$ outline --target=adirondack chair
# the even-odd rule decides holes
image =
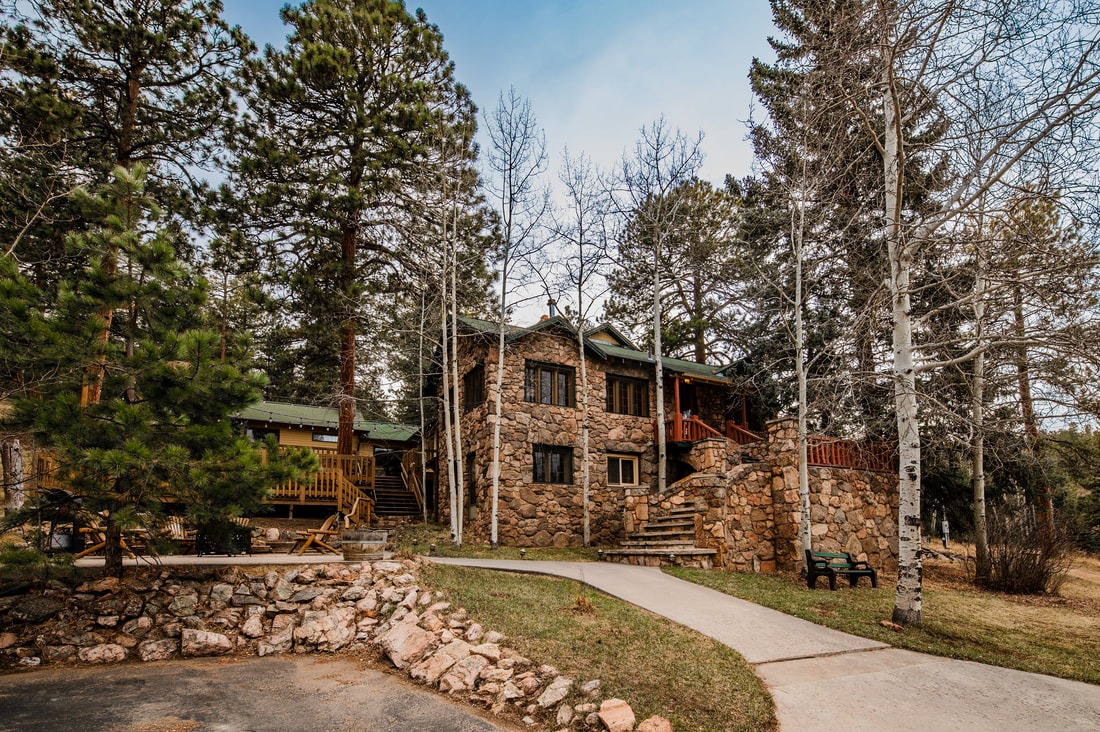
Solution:
[[[80,552],[74,555],[74,559],[80,559],[89,555],[104,551],[107,543],[106,530],[97,522],[92,522],[90,525],[79,528],[79,532],[85,536],[85,543],[91,542],[92,544]],[[124,535],[120,539],[120,545],[125,555],[130,558],[135,558],[135,554],[130,549],[126,541]]]
[[[339,512],[327,518],[319,529],[309,529],[302,531],[297,531],[297,540],[288,553],[294,553],[297,548],[297,555],[302,555],[312,547],[321,552],[329,552],[335,554],[341,553],[327,542],[340,533],[335,527],[339,518]]]

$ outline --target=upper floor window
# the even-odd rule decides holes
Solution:
[[[649,417],[649,383],[645,380],[613,375],[609,374],[606,379],[607,403],[607,412],[645,417]]]
[[[544,445],[534,445],[532,449],[533,464],[532,483],[546,483],[573,484],[573,448]]]
[[[482,403],[486,399],[485,380],[485,372],[483,364],[477,364],[466,373],[463,378],[463,407],[469,409]]]
[[[560,365],[528,361],[525,368],[524,400],[528,402],[562,406],[574,406],[574,368]]]

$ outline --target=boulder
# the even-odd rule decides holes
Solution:
[[[434,653],[410,669],[410,677],[420,680],[428,684],[434,685],[446,671],[450,669],[454,664],[470,655],[470,645],[460,640],[456,640],[438,649],[435,653]]]
[[[420,628],[413,623],[398,623],[380,635],[375,641],[382,649],[397,668],[404,669],[420,658],[435,642],[435,635]]]
[[[263,635],[264,630],[262,621],[263,616],[259,614],[254,614],[249,616],[241,626],[240,633],[248,638],[257,638]]]
[[[440,691],[451,693],[472,690],[476,683],[479,673],[490,664],[487,658],[476,655],[470,655],[453,665],[440,680],[439,685]]]
[[[117,644],[103,644],[99,645],[79,649],[77,656],[81,662],[93,664],[114,663],[124,660],[126,656],[126,649]]]
[[[322,651],[336,651],[348,645],[355,637],[355,609],[348,607],[338,607],[326,612],[318,611],[309,611],[305,613],[301,625],[293,631],[293,640],[301,649],[310,648]]]
[[[48,598],[35,596],[24,599],[10,610],[9,616],[16,621],[28,624],[37,624],[49,619],[62,610],[64,606],[61,602]]]
[[[559,675],[549,685],[536,700],[539,706],[545,709],[555,705],[562,701],[568,694],[572,686],[572,680]]]
[[[230,652],[234,646],[233,642],[223,634],[188,628],[184,628],[181,633],[181,652],[183,656],[194,657],[220,655]]]
[[[598,717],[608,732],[632,732],[636,719],[632,709],[623,699],[612,698],[604,701],[599,708]]]
[[[138,655],[141,660],[147,662],[165,660],[169,659],[175,654],[179,647],[179,643],[173,639],[162,639],[142,642],[138,647]]]
[[[638,726],[636,732],[672,732],[672,726],[670,720],[658,715],[654,715],[642,721]]]
[[[259,641],[257,650],[259,657],[288,652],[293,646],[293,632],[297,623],[297,616],[288,614],[279,614],[272,619],[271,631],[268,637]]]

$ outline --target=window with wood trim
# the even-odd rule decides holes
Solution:
[[[532,449],[533,463],[532,483],[573,484],[573,448],[543,445],[534,445]]]
[[[607,411],[613,413],[644,417],[648,417],[650,413],[649,402],[649,382],[646,380],[608,374],[606,378]]]
[[[527,361],[525,370],[524,399],[527,402],[569,407],[574,406],[574,368],[555,364]]]
[[[633,486],[639,484],[639,455],[623,454],[608,454],[607,463],[608,485],[616,485]]]
[[[466,373],[463,377],[463,408],[470,409],[484,402],[486,397],[485,380],[485,370],[483,364],[477,364]]]

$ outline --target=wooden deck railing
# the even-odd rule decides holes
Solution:
[[[692,442],[700,440],[714,438],[723,439],[725,435],[705,423],[696,416],[685,419],[677,415],[670,420],[666,421],[666,440],[670,442]]]
[[[407,489],[413,493],[417,501],[419,509],[423,512],[424,506],[423,486],[421,484],[421,479],[420,452],[416,450],[407,450],[402,454],[401,469],[402,479]]]
[[[765,438],[757,434],[741,427],[731,420],[727,420],[725,427],[725,437],[739,445],[745,445],[761,441]]]
[[[816,436],[808,437],[808,446],[807,461],[809,465],[855,469],[883,472],[894,472],[896,468],[896,451],[894,446],[888,443],[856,441]]]
[[[354,487],[362,486],[369,489],[373,485],[375,466],[373,456],[339,455],[332,451],[314,451],[321,463],[321,470],[311,478],[304,481],[290,481],[274,486],[269,499],[281,502],[291,501],[302,504],[309,503],[328,503],[337,502],[343,488],[342,483],[349,483]]]

